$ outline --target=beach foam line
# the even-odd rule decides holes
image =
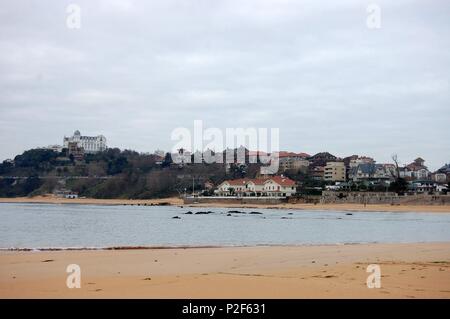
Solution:
[[[20,247],[0,248],[0,251],[34,251],[38,252],[53,251],[97,251],[106,250],[104,251],[113,250],[146,250],[169,249],[183,249],[206,248],[231,248],[266,247],[297,247],[320,246],[337,246],[356,245],[379,244],[381,243],[375,241],[373,242],[356,242],[340,243],[342,242],[334,243],[314,243],[292,244],[271,244],[233,245],[188,245],[146,246],[119,246],[97,247],[44,247],[38,248]]]
[[[188,246],[184,245],[182,246],[121,246],[99,247],[53,247],[31,248],[26,247],[18,248],[0,248],[0,251],[81,251],[112,250],[135,250],[156,249],[176,249],[199,248],[219,248],[225,246],[213,246],[209,245],[201,246],[202,245],[196,246]],[[229,247],[234,247],[233,245]]]

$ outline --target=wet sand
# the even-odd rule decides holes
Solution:
[[[450,298],[450,243],[421,243],[417,244],[371,244],[349,245],[261,247],[243,247],[125,250],[28,252],[0,251],[0,298],[7,298]],[[66,267],[70,264],[78,264],[81,268],[81,289],[69,289],[66,285]],[[369,264],[378,264],[381,268],[381,288],[367,289],[366,281],[368,274],[365,270]]]
[[[421,212],[444,213],[450,213],[450,205],[402,205],[372,204],[362,205],[364,204],[305,204],[301,203],[293,204],[286,203],[273,205],[267,204],[231,204],[219,203],[197,204],[183,204],[183,199],[176,197],[158,199],[139,200],[119,199],[101,199],[85,198],[69,199],[52,196],[37,196],[35,197],[0,198],[0,203],[26,203],[49,204],[79,204],[102,205],[168,205],[188,207],[206,207],[245,208],[257,208],[311,210],[363,211],[374,212],[378,211],[385,212]]]

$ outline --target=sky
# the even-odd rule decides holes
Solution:
[[[157,149],[170,150],[175,143],[171,138],[172,131],[180,126],[193,130],[194,120],[202,120],[204,128],[280,128],[280,149],[313,154],[324,150],[341,157],[357,154],[374,157],[379,163],[390,162],[392,154],[397,154],[401,163],[408,163],[420,155],[433,170],[450,161],[450,1],[408,1],[226,0],[181,0],[147,1],[130,0],[88,1],[5,0],[0,7],[0,160],[11,158],[27,149],[61,143],[64,135],[68,136],[78,129],[84,135],[106,135],[108,146],[151,152]],[[73,11],[67,11],[70,3],[80,8],[80,28],[73,28]],[[367,11],[370,4],[375,4],[379,10],[377,29],[366,21],[373,18],[374,11]]]

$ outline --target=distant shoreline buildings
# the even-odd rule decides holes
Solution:
[[[408,188],[417,192],[425,192],[450,182],[450,163],[433,172],[429,171],[423,158],[419,157],[409,164],[403,165],[388,163],[377,163],[372,157],[353,155],[342,158],[333,155],[327,152],[322,152],[312,155],[302,152],[278,151],[277,155],[279,162],[279,169],[275,174],[254,179],[245,178],[234,180],[228,180],[217,186],[220,196],[230,196],[231,193],[260,196],[270,196],[274,194],[288,197],[295,193],[297,185],[304,184],[316,184],[327,189],[340,190],[350,189],[362,185],[369,189],[383,189],[387,190],[390,184],[399,178],[403,179],[409,184]],[[215,153],[209,150],[204,152],[197,151],[194,153],[181,149],[176,153],[167,153],[161,150],[156,150],[152,155],[157,159],[155,164],[162,167],[174,166],[181,168],[187,165],[198,164],[195,159],[200,159],[199,163],[206,164],[206,155],[221,156],[225,161],[227,175],[234,164],[233,170],[244,176],[250,163],[263,163],[261,157],[270,157],[270,153],[248,150],[244,146],[234,149],[228,149]],[[73,160],[82,161],[86,154],[94,154],[107,150],[107,141],[104,135],[88,136],[81,135],[80,131],[76,130],[72,136],[63,136],[63,145],[52,145],[41,148],[57,152],[66,151],[66,156]],[[244,154],[245,163],[241,163],[236,154]],[[299,182],[294,185],[282,185],[293,181],[288,176]],[[271,185],[272,181],[276,183],[276,186]],[[232,154],[229,159],[229,150]],[[319,184],[325,182],[325,186]]]

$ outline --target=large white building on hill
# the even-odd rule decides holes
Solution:
[[[73,136],[69,137],[64,136],[63,143],[64,148],[69,148],[69,143],[77,143],[77,147],[83,148],[85,153],[95,153],[103,151],[107,148],[105,136],[101,135],[95,136],[82,136],[80,131],[76,130]]]

